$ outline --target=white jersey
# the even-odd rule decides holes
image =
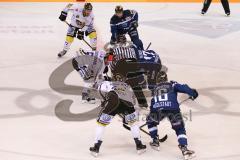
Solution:
[[[105,99],[108,92],[113,91],[118,95],[119,99],[121,99],[130,102],[134,105],[136,104],[135,100],[135,96],[133,91],[129,85],[123,82],[115,81],[103,81],[98,84],[98,91],[102,98]]]
[[[62,11],[69,13],[67,12],[72,11],[71,25],[75,27],[80,28],[82,31],[91,30],[94,28],[93,25],[94,20],[94,16],[92,12],[91,13],[89,16],[84,17],[83,14],[83,7],[79,4],[70,4],[68,5],[67,5],[65,9]]]
[[[75,58],[75,59],[78,63],[78,67],[85,66],[89,69],[88,70],[93,77],[93,78],[88,81],[90,82],[94,82],[102,79],[103,77],[102,75],[104,70],[106,66],[104,62],[104,56],[107,54],[105,53],[107,52],[99,50],[101,51],[84,51],[84,55],[80,54],[78,50],[77,55]]]

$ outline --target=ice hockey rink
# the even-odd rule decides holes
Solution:
[[[65,57],[58,59],[56,54],[63,48],[67,26],[58,19],[59,14],[67,3],[0,3],[0,160],[89,160],[93,159],[89,152],[89,147],[93,145],[95,129],[95,119],[99,102],[95,104],[82,104],[78,90],[83,85],[80,77],[70,66],[69,60],[78,48],[89,48],[82,42],[75,40],[70,51]],[[202,3],[121,3],[124,8],[136,9],[139,13],[139,33],[145,47],[152,41],[150,48],[158,52],[163,62],[168,68],[169,79],[175,80],[181,83],[186,83],[199,90],[200,96],[196,101],[187,101],[181,107],[184,114],[189,144],[189,148],[195,150],[197,155],[196,160],[240,160],[239,146],[240,142],[240,86],[239,82],[240,76],[240,3],[231,4],[232,16],[227,18],[220,3],[213,3],[207,15],[200,16]],[[142,141],[147,144],[147,152],[141,155],[136,154],[135,145],[130,132],[123,128],[119,118],[115,117],[114,121],[106,129],[99,159],[110,160],[120,160],[124,159],[135,160],[153,160],[157,159],[168,160],[182,159],[181,153],[177,146],[177,137],[166,119],[159,126],[160,136],[168,135],[167,141],[161,144],[161,150],[157,152],[149,147],[150,138],[142,132]],[[110,40],[110,32],[109,21],[114,11],[114,6],[120,3],[94,3],[95,24],[98,34],[98,48],[102,48],[104,44]],[[183,100],[186,96],[180,95],[179,100]]]

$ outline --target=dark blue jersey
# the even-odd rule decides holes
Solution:
[[[161,83],[158,85],[156,87],[154,91],[154,95],[152,99],[151,100],[151,106],[150,108],[152,112],[156,111],[160,109],[169,110],[179,110],[179,104],[177,98],[177,94],[180,93],[184,93],[189,95],[190,96],[195,96],[196,93],[187,85],[185,84],[180,84],[176,82],[172,81],[169,82]]]
[[[160,63],[160,58],[159,56],[155,51],[151,50],[138,50],[137,58],[139,62],[148,63]]]
[[[138,49],[134,44],[130,46],[132,47],[130,48],[133,48],[136,55],[137,61],[141,63],[161,63],[159,55],[154,51],[152,50],[142,50]]]
[[[111,31],[112,35],[111,39],[112,41],[116,41],[116,38],[118,34],[125,34],[131,30],[133,26],[133,22],[134,23],[138,21],[138,13],[134,10],[124,10],[123,12],[123,16],[121,18],[115,15],[113,15],[110,21]]]

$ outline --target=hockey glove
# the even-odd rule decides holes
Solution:
[[[84,32],[80,31],[77,32],[77,37],[79,40],[83,40],[84,38]]]
[[[59,15],[59,19],[62,21],[65,21],[67,17],[67,13],[63,11],[62,10],[60,17]]]
[[[105,74],[108,73],[109,70],[107,65],[104,69],[103,73]]]
[[[194,95],[190,97],[192,100],[195,100],[198,96],[199,95],[196,89],[192,89],[194,93]]]
[[[132,23],[134,24],[132,24],[134,28],[137,28],[138,26],[138,22],[136,21],[134,22]]]
[[[105,76],[104,75],[104,80],[107,81],[111,81],[111,77]]]
[[[92,78],[91,72],[90,74],[89,71],[86,66],[82,66],[84,67],[80,67],[78,72],[79,72],[81,76],[85,81],[90,79],[91,78]]]

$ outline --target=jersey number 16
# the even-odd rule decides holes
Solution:
[[[154,97],[155,102],[166,101],[168,100],[168,96],[167,89],[159,89]]]

